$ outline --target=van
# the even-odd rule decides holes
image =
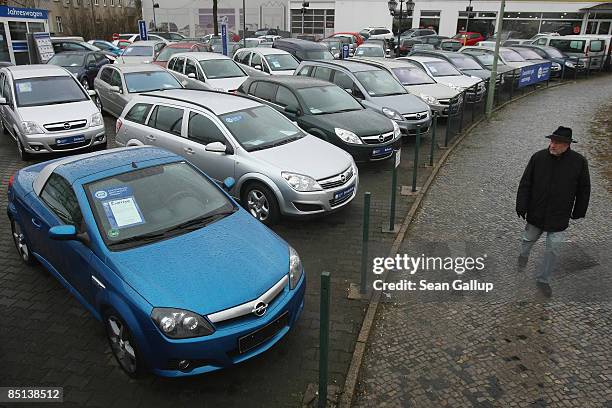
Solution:
[[[275,48],[283,50],[293,55],[298,61],[311,60],[333,60],[334,58],[328,48],[322,44],[300,39],[290,38],[285,39],[278,39],[273,43],[272,48]]]
[[[571,57],[580,59],[590,70],[601,69],[606,53],[606,40],[601,36],[577,35],[558,36],[548,35],[533,41],[532,44],[539,45],[546,45],[554,47]]]

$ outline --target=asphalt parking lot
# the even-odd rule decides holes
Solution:
[[[301,319],[291,332],[272,349],[260,356],[230,369],[206,375],[180,379],[148,377],[139,381],[129,380],[118,367],[107,345],[103,328],[63,287],[41,267],[27,267],[19,260],[10,236],[10,226],[6,217],[0,218],[0,254],[0,311],[8,317],[0,334],[0,364],[3,368],[3,385],[24,386],[29,385],[64,386],[66,404],[62,406],[138,407],[163,406],[299,406],[309,383],[317,383],[319,331],[319,277],[322,270],[332,273],[332,301],[330,343],[330,384],[343,385],[365,309],[367,303],[347,299],[347,290],[351,282],[358,282],[362,232],[363,192],[372,192],[370,239],[377,244],[371,251],[387,252],[394,235],[381,233],[382,224],[389,219],[389,198],[391,186],[391,160],[359,166],[361,183],[356,199],[343,210],[325,217],[306,220],[286,219],[272,229],[298,250],[302,258],[307,278],[306,306]],[[18,159],[15,143],[5,134],[0,139],[0,206],[6,207],[6,188],[10,175],[27,164]],[[405,214],[413,198],[399,195],[400,185],[412,183],[413,140],[404,140],[398,179],[397,221]],[[115,119],[105,116],[109,147],[113,146]],[[422,139],[420,165],[428,160],[429,141],[427,136]],[[419,166],[419,184],[423,183],[429,171]],[[442,121],[437,134],[443,134],[444,128]]]

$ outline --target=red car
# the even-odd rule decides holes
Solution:
[[[353,37],[353,41],[355,44],[355,48],[360,45],[364,42],[364,39],[359,33],[355,32],[337,32],[328,37],[329,38],[340,36],[351,36]]]
[[[479,42],[483,41],[486,39],[481,33],[475,32],[469,32],[461,31],[451,38],[458,40],[465,46],[475,45]]]
[[[205,44],[199,42],[193,41],[184,41],[182,42],[171,43],[162,49],[162,50],[153,61],[151,62],[164,68],[167,68],[167,63],[172,56],[177,53],[186,52],[208,52],[212,51],[210,47]]]

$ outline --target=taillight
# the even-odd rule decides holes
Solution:
[[[117,119],[116,124],[115,134],[118,134],[121,128],[123,123],[122,123],[121,119]]]
[[[10,189],[12,187],[14,180],[14,174],[10,176],[8,183],[8,188]]]

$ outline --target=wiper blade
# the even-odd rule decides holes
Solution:
[[[338,113],[349,112],[353,111],[362,110],[358,108],[346,108],[348,109],[337,110],[339,111],[329,112],[330,113]]]
[[[166,235],[164,231],[160,233],[151,233],[140,235],[135,236],[117,241],[109,243],[109,246],[116,246],[130,243],[141,242],[147,242],[157,240],[164,237]]]
[[[193,230],[201,228],[215,221],[228,215],[233,214],[236,210],[228,211],[219,212],[200,217],[195,218],[182,223],[175,226],[165,231],[165,233],[171,232],[179,230]]]

